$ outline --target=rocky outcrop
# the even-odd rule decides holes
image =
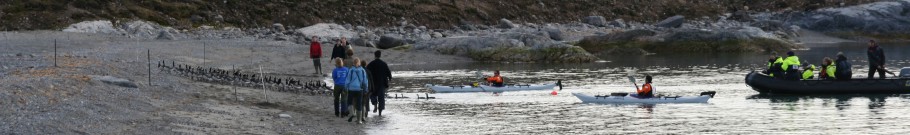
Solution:
[[[503,33],[488,36],[466,36],[442,38],[419,42],[415,44],[414,49],[417,50],[431,51],[443,54],[466,56],[479,61],[494,61],[525,62],[543,61],[552,62],[590,62],[598,59],[580,47],[569,45],[554,41],[547,36],[538,35],[530,33]]]
[[[587,16],[589,17],[585,17],[582,21],[584,23],[599,27],[603,27],[607,26],[607,24],[606,19],[602,16]]]
[[[381,49],[385,49],[392,48],[407,44],[408,42],[400,37],[393,35],[382,35],[379,41],[376,45],[377,48]]]
[[[676,15],[665,19],[655,24],[655,26],[659,27],[672,28],[679,28],[685,21],[685,17],[680,15]]]
[[[500,19],[499,24],[497,27],[497,28],[508,29],[517,28],[518,26],[510,21],[510,20],[503,18],[504,19]]]
[[[330,23],[321,23],[294,30],[297,33],[309,37],[316,36],[321,38],[325,41],[332,39],[338,39],[342,37],[350,38],[354,37],[357,33],[347,29],[343,26],[338,24]]]
[[[859,32],[859,35],[844,35],[847,36],[878,36],[885,37],[906,35],[910,34],[910,15],[907,15],[907,11],[910,11],[910,0],[899,0],[895,1],[885,1],[840,8],[826,8],[808,12],[800,12],[777,14],[772,19],[792,18],[786,25],[795,25],[806,29],[836,34]]]

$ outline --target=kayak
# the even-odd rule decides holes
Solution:
[[[551,90],[558,86],[561,88],[561,81],[557,81],[557,83],[550,84],[532,85],[509,85],[501,87],[489,86],[481,86],[459,85],[449,86],[441,85],[437,85],[427,84],[426,86],[432,90],[437,93],[450,93],[473,92],[494,92],[517,91],[540,90]]]
[[[757,72],[751,72],[745,76],[745,83],[754,90],[760,93],[791,94],[897,94],[910,93],[910,78],[897,78],[875,79],[862,79],[840,80],[794,80],[776,79],[764,74]]]
[[[710,91],[708,92],[703,92],[698,96],[667,96],[661,97],[643,98],[639,98],[631,96],[627,94],[621,94],[617,95],[616,93],[609,95],[594,95],[594,96],[578,93],[571,93],[576,97],[584,103],[650,103],[648,104],[655,103],[705,103],[714,96],[715,92]]]

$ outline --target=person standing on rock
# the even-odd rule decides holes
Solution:
[[[885,56],[882,48],[877,45],[875,40],[869,40],[867,52],[868,59],[869,63],[869,68],[868,79],[872,79],[874,76],[876,71],[878,72],[879,76],[879,78],[885,78],[885,72],[887,72],[884,67],[885,63]]]
[[[314,66],[315,71],[316,69],[316,74],[323,74],[322,72],[320,60],[322,56],[322,52],[321,45],[318,40],[318,37],[314,36],[313,36],[311,40],[310,51],[310,57],[312,58]]]
[[[342,37],[340,41],[335,45],[334,45],[331,56],[331,59],[345,59],[347,58],[345,53],[347,46],[346,38],[344,37]]]
[[[354,109],[351,114],[353,114],[348,120],[348,122],[352,122],[352,120],[356,120],[359,124],[363,122],[363,102],[362,95],[364,91],[369,87],[369,83],[366,75],[366,71],[361,67],[360,63],[360,59],[355,57],[353,60],[354,66],[348,70],[348,73],[345,82],[346,84],[344,85],[348,92],[348,103],[352,103]]]
[[[374,113],[378,113],[380,117],[385,107],[385,101],[386,93],[389,87],[389,82],[392,78],[392,75],[387,63],[380,59],[381,57],[381,51],[378,50],[374,52],[375,60],[371,61],[367,66],[367,70],[370,71],[372,79],[369,81],[373,82],[373,85],[370,98],[375,106],[373,110]]]

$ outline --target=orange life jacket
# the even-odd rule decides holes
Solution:
[[[503,80],[502,77],[497,75],[498,76],[488,77],[487,80],[488,82],[496,84],[503,84]]]
[[[644,84],[641,88],[641,89],[638,90],[637,93],[640,96],[649,96],[647,97],[653,96],[652,89],[652,85],[651,87],[650,83],[648,83]]]

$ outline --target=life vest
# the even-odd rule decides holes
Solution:
[[[653,89],[650,83],[645,83],[637,92],[638,96],[643,97],[653,97],[653,93],[652,89]]]
[[[826,68],[826,74],[827,74],[829,78],[834,79],[836,78],[835,71],[836,73],[836,65],[833,63],[829,64]]]
[[[782,71],[783,68],[775,69],[771,69],[777,67],[782,67],[782,66],[784,62],[783,58],[779,57],[777,57],[775,61],[774,59],[774,62],[769,62],[768,65],[768,70],[771,71]],[[771,72],[770,71],[769,76],[773,77],[775,76],[774,72]]]
[[[796,56],[789,56],[783,60],[783,63],[781,67],[784,70],[782,71],[796,70],[797,68],[800,64],[799,58]]]
[[[487,81],[491,83],[495,86],[503,86],[504,83],[502,77],[500,76],[495,76],[487,78]]]
[[[815,68],[814,64],[810,64],[810,66],[806,69],[805,70],[802,75],[802,79],[812,79],[814,75],[814,70],[816,70],[816,66]]]

